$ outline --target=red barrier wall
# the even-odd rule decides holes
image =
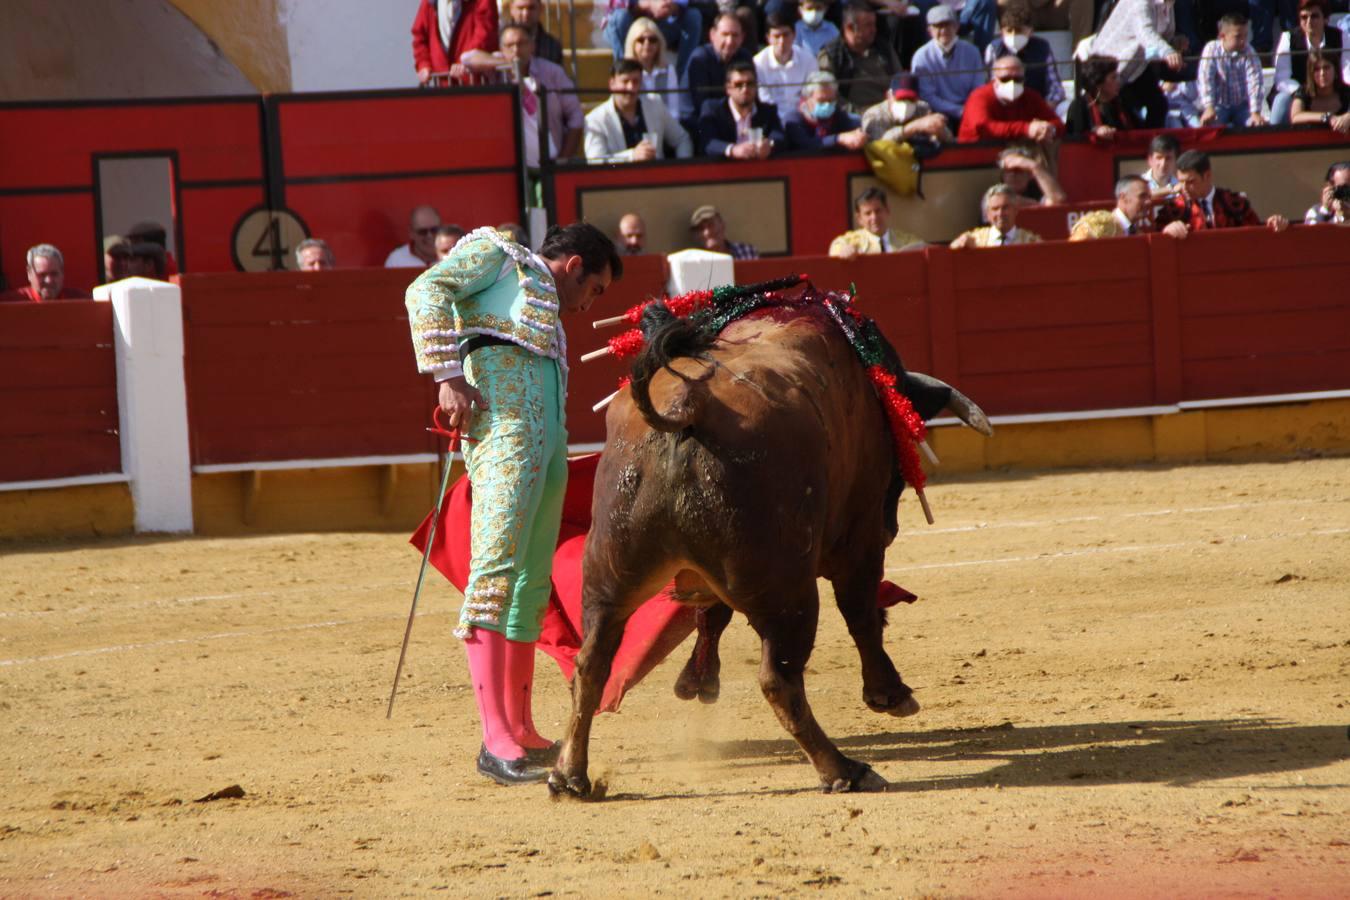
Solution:
[[[116,366],[112,344],[112,310],[110,304],[82,301],[44,303],[0,303],[0,483],[121,472]]]

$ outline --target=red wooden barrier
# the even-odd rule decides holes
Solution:
[[[1113,209],[1116,203],[1112,200],[1098,200],[1058,205],[1040,205],[1025,207],[1018,214],[1017,225],[1038,235],[1045,240],[1060,240],[1067,239],[1073,226],[1084,213],[1095,210]]]
[[[0,303],[0,483],[121,472],[115,357],[112,345],[112,310],[110,304],[85,301],[41,303]]]

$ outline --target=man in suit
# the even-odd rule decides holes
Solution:
[[[886,193],[879,188],[869,187],[854,200],[856,229],[843,234],[833,240],[829,248],[829,256],[838,258],[851,259],[859,255],[888,253],[912,249],[922,249],[925,245],[923,240],[917,236],[890,228],[890,212]]]
[[[768,158],[775,150],[786,145],[785,135],[775,107],[770,104],[757,104],[757,77],[753,61],[735,61],[727,68],[724,98],[706,100],[702,108],[699,123],[699,138],[704,154],[711,157],[750,160]]]
[[[1203,151],[1191,150],[1182,154],[1177,161],[1177,176],[1181,190],[1158,209],[1157,222],[1161,231],[1175,238],[1185,238],[1191,231],[1261,225],[1263,221],[1252,208],[1244,193],[1214,187],[1210,158]],[[1288,227],[1288,220],[1278,214],[1264,219],[1264,224],[1273,231],[1280,232]]]
[[[988,225],[969,230],[956,238],[949,246],[953,249],[993,247],[1040,242],[1041,236],[1015,225],[1019,206],[1014,190],[1006,184],[998,183],[985,192],[982,202],[982,210]]]
[[[1078,241],[1127,236],[1151,231],[1152,194],[1148,184],[1142,176],[1126,175],[1118,181],[1115,188],[1116,205],[1115,209],[1092,211],[1080,217],[1071,230],[1069,241]]]
[[[669,113],[662,101],[640,95],[643,68],[640,63],[632,59],[619,59],[612,65],[609,81],[610,97],[585,116],[584,154],[589,163],[645,162],[662,158],[687,158],[693,155],[692,141],[687,133]]]

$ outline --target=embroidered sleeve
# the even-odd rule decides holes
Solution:
[[[474,302],[475,295],[494,283],[505,260],[505,253],[492,241],[479,237],[474,233],[462,240],[449,256],[421,274],[407,290],[405,302],[408,311],[413,345],[419,372],[448,377],[458,374],[461,368],[458,353],[459,334],[456,323]]]

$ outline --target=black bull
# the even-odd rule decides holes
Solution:
[[[896,505],[900,492],[888,422],[862,365],[833,322],[819,310],[778,310],[733,322],[715,342],[691,348],[691,328],[680,320],[659,328],[634,366],[632,389],[620,393],[607,413],[607,440],[595,482],[591,527],[583,562],[583,645],[576,660],[571,713],[560,756],[548,782],[553,792],[585,797],[592,791],[587,773],[590,726],[628,619],[643,601],[674,580],[676,598],[691,605],[717,608],[721,626],[734,611],[744,614],[761,640],[760,687],[781,722],[805,752],[827,791],[880,790],[887,784],[865,764],[845,757],[816,723],[804,691],[803,673],[815,641],[819,610],[817,578],[827,578],[861,659],[864,702],[874,710],[904,717],[920,708],[882,645],[883,615],[876,602],[887,548],[896,535]],[[981,431],[988,423],[975,405],[937,380],[909,375],[904,389],[925,419],[946,405]]]

